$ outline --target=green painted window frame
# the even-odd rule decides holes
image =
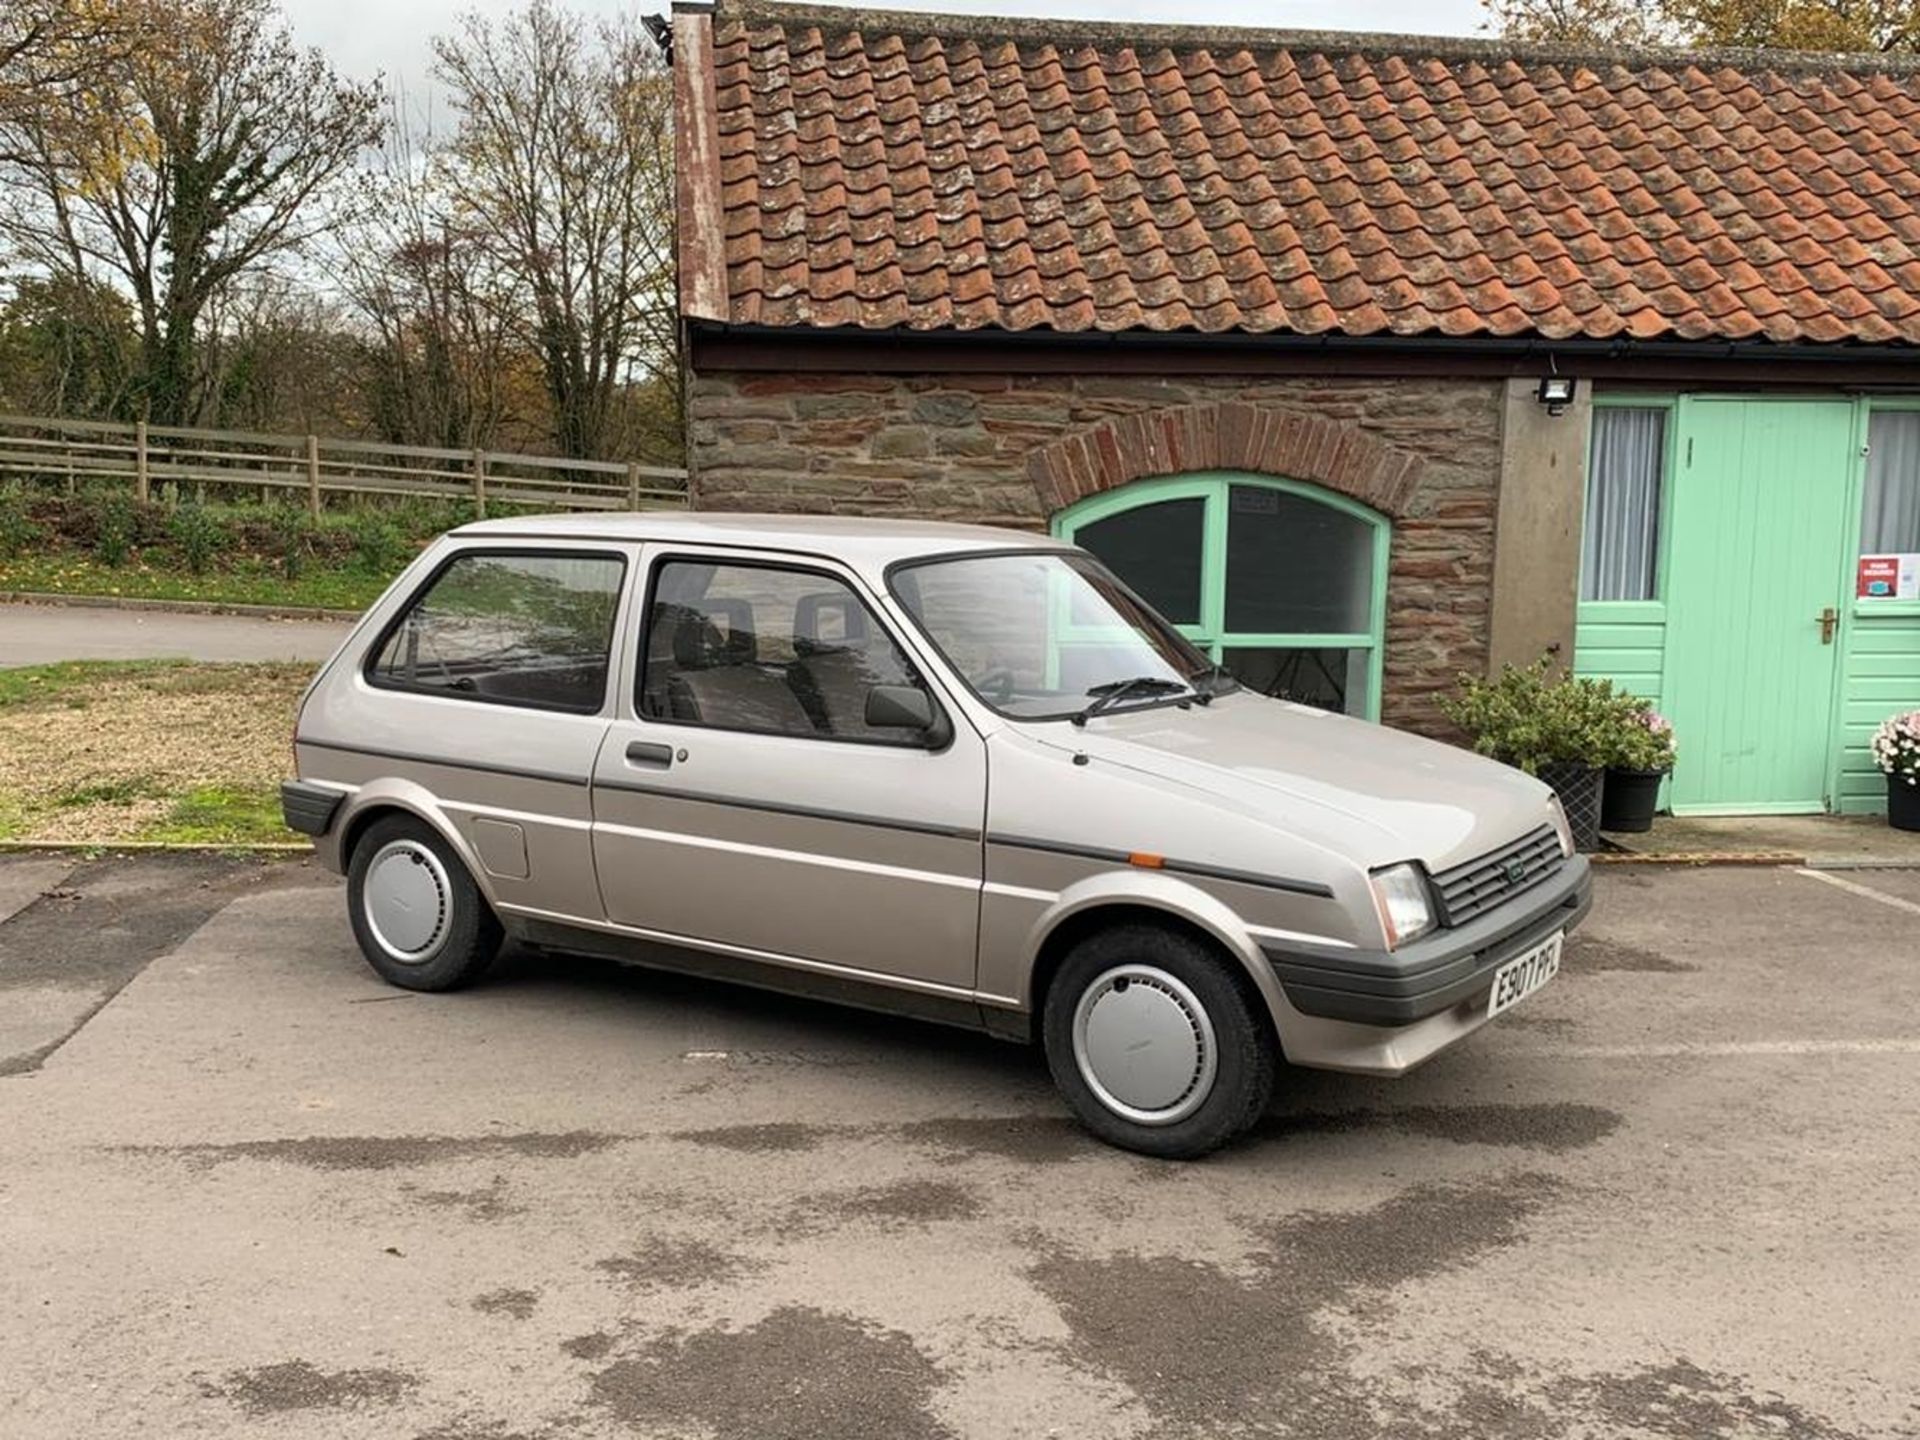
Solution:
[[[1360,718],[1378,722],[1381,713],[1387,587],[1392,525],[1388,517],[1347,497],[1306,482],[1242,472],[1212,471],[1137,481],[1084,500],[1056,514],[1050,523],[1053,536],[1071,542],[1081,527],[1142,506],[1194,497],[1203,500],[1200,622],[1174,627],[1218,665],[1229,648],[1349,649],[1367,652],[1367,704]],[[1359,519],[1369,527],[1372,543],[1367,629],[1359,632],[1311,632],[1263,633],[1225,630],[1226,562],[1229,489],[1235,485],[1286,492]]]

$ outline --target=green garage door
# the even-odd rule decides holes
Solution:
[[[1672,501],[1667,598],[1668,632],[1663,703],[1676,728],[1682,753],[1672,781],[1671,802],[1677,813],[1787,813],[1823,810],[1831,743],[1838,648],[1833,622],[1840,605],[1854,445],[1854,407],[1848,402],[1687,399],[1682,402]]]

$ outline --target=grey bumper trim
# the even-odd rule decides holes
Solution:
[[[327,833],[345,795],[339,790],[298,781],[288,781],[281,784],[281,800],[284,820],[288,828],[302,834],[318,837]]]
[[[1304,953],[1297,950],[1262,947],[1291,1005],[1302,1014],[1380,1026],[1402,1026],[1444,1011],[1486,989],[1497,967],[1559,929],[1572,929],[1583,920],[1591,906],[1591,878],[1588,860],[1576,855],[1547,883],[1538,885],[1466,925],[1433,933],[1395,952],[1363,951]]]

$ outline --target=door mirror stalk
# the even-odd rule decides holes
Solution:
[[[903,685],[879,685],[868,689],[865,706],[865,723],[869,728],[912,730],[920,733],[927,748],[934,751],[943,748],[952,738],[952,723],[935,703],[929,692],[917,686]]]

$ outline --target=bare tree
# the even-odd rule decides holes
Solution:
[[[386,149],[369,176],[362,211],[340,234],[334,273],[362,325],[363,365],[370,421],[379,434],[396,443],[419,443],[456,448],[492,447],[509,410],[512,377],[524,357],[512,334],[513,280],[494,262],[456,206],[445,164],[435,150],[430,129],[416,134],[405,113],[404,98],[394,96]]]
[[[455,34],[435,41],[436,69],[461,119],[447,158],[461,225],[515,282],[514,326],[522,341],[538,354],[551,402],[555,445],[568,456],[605,457],[652,447],[635,429],[642,410],[628,402],[635,389],[679,374],[672,278],[672,188],[669,78],[652,45],[629,19],[592,28],[544,0],[532,0],[526,9],[498,26],[470,13]]]
[[[32,266],[49,274],[109,282],[129,294],[138,317],[143,405],[156,421],[189,424],[204,417],[214,398],[212,377],[196,355],[204,315],[232,285],[301,247],[337,220],[339,211],[320,202],[379,134],[377,89],[343,81],[316,51],[299,51],[268,0],[94,0],[104,9],[136,2],[150,28],[141,43],[80,80],[77,102],[56,118],[37,109],[1,122],[0,181],[12,192],[0,228]]]
[[[1484,0],[1489,16],[1488,28],[1514,38],[1593,45],[1667,44],[1841,52],[1912,52],[1920,48],[1920,0],[1590,0]]]

